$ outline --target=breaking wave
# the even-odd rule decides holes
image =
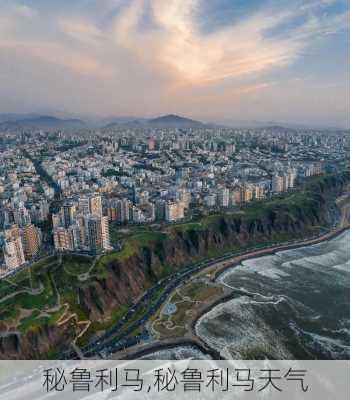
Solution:
[[[239,265],[228,270],[218,278],[218,282],[231,288],[234,295],[233,299],[217,306],[200,318],[196,326],[197,335],[211,347],[220,352],[224,358],[235,359],[350,359],[350,232],[348,231],[332,240],[315,245],[280,252],[274,255],[248,260]]]

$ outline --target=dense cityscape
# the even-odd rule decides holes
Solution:
[[[126,225],[157,224],[169,224],[185,221],[219,210],[236,210],[246,203],[258,201],[290,191],[297,190],[297,181],[346,166],[350,140],[345,131],[295,129],[279,127],[252,129],[236,129],[210,126],[182,128],[169,127],[137,128],[111,125],[105,128],[81,133],[75,132],[35,130],[3,133],[0,144],[1,158],[0,171],[0,235],[3,252],[1,276],[5,276],[51,253],[70,252],[96,254],[120,249],[121,243],[110,241],[110,226],[123,231]]]

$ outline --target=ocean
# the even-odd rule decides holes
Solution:
[[[316,245],[278,252],[274,255],[266,256],[245,261],[240,265],[231,268],[218,277],[218,282],[231,288],[234,294],[232,299],[215,307],[200,318],[196,325],[196,334],[212,348],[220,352],[223,358],[231,359],[350,359],[350,230],[333,239]],[[177,348],[172,350],[167,350],[166,357],[178,359],[180,354],[185,355],[190,358],[198,358],[198,350]]]

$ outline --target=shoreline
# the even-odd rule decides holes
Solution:
[[[256,258],[275,254],[280,251],[291,250],[300,248],[319,244],[329,240],[333,240],[345,232],[350,229],[350,227],[344,227],[337,230],[331,231],[317,238],[311,239],[306,239],[302,242],[290,244],[282,244],[268,248],[255,251],[241,256],[233,257],[231,266],[226,265],[218,269],[215,274],[214,280],[216,280],[231,267],[235,267],[239,263]]]
[[[183,338],[167,338],[156,341],[115,353],[111,358],[116,359],[133,359],[164,350],[179,346],[192,347],[199,349],[202,353],[207,354],[214,359],[223,359],[220,353],[212,348],[197,335],[196,327],[200,319],[218,305],[227,302],[235,296],[233,292],[226,288],[223,293],[217,296],[194,312],[194,314],[187,323],[188,331]],[[252,259],[275,254],[280,251],[291,250],[322,243],[336,238],[350,229],[350,225],[334,230],[332,230],[319,237],[311,239],[306,239],[298,243],[276,245],[272,247],[259,250],[255,250],[243,255],[235,256],[229,259],[207,267],[193,277],[214,272],[214,277],[210,279],[215,282],[221,275],[231,268],[233,268],[245,261]]]
[[[297,249],[322,243],[336,238],[350,229],[350,227],[344,227],[334,231],[329,232],[318,238],[306,240],[300,244],[282,245],[267,249],[260,250],[258,256],[255,251],[254,254],[250,253],[246,255],[235,257],[232,260],[231,265],[224,265],[215,272],[213,281],[215,281],[222,275],[230,269],[240,265],[244,261],[252,260],[253,259],[275,254],[281,251]],[[201,318],[212,310],[217,306],[226,302],[234,298],[235,295],[232,291],[231,294],[224,294],[219,298],[213,299],[213,301],[208,304],[194,316],[190,323],[191,333],[194,337],[198,338],[202,341],[198,336],[196,330],[196,326]],[[210,346],[206,343],[208,347]]]

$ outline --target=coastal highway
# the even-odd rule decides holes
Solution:
[[[87,345],[81,348],[79,355],[75,351],[64,353],[64,359],[84,358],[109,357],[113,354],[137,345],[148,338],[144,328],[146,324],[155,313],[159,310],[175,288],[187,282],[200,272],[203,273],[215,272],[216,276],[224,270],[244,260],[270,254],[278,251],[291,249],[308,245],[320,243],[321,241],[328,240],[344,232],[348,227],[346,226],[338,229],[334,227],[328,232],[301,241],[295,240],[282,243],[284,244],[274,243],[264,246],[252,248],[245,251],[227,253],[219,257],[206,260],[192,265],[160,281],[154,286],[144,293],[142,297],[131,307],[126,315],[108,331]],[[136,335],[132,335],[136,331],[140,332]]]

